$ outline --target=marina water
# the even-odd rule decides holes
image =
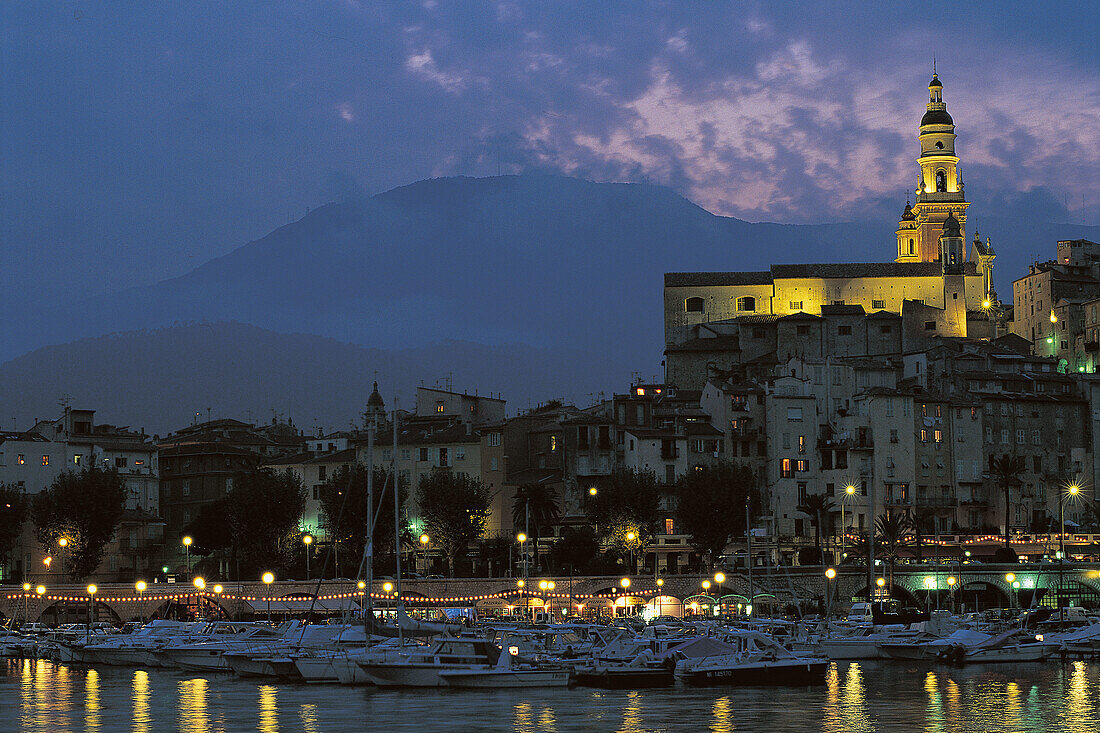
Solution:
[[[76,731],[130,733],[244,731],[298,731],[322,733],[341,731],[712,731],[825,731],[836,733],[875,731],[918,731],[928,733],[981,733],[997,731],[1088,733],[1100,731],[1100,664],[1082,661],[982,665],[960,668],[928,663],[839,662],[831,664],[825,685],[805,688],[674,688],[621,691],[586,689],[473,691],[421,690],[398,691],[336,685],[268,684],[225,674],[197,675],[161,669],[143,670],[65,666],[48,660],[4,660],[0,670],[0,730],[57,733]]]

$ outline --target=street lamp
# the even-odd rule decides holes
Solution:
[[[43,559],[43,563],[46,568],[46,574],[49,574],[50,568],[52,561],[52,556],[47,556]]]
[[[630,570],[632,575],[635,571],[635,556],[633,544],[637,536],[634,531],[627,531],[626,536],[627,544],[630,549],[631,565]]]
[[[94,607],[94,595],[97,591],[97,586],[93,584],[89,584],[86,589],[89,596],[89,608],[88,633],[90,634],[93,621]]]
[[[29,582],[24,582],[23,584],[24,612],[24,622],[27,622],[29,614],[29,592],[32,586]]]
[[[624,577],[620,579],[620,585],[623,589],[627,589],[631,586],[631,581],[629,577]]]
[[[143,594],[147,587],[146,581],[140,580],[135,583],[135,589],[139,596],[139,612],[141,623],[144,624],[144,617]]]
[[[360,592],[361,596],[361,614],[365,614],[366,610],[366,603],[365,599],[366,589],[366,582],[360,579],[357,583],[357,588]]]
[[[191,569],[190,564],[189,549],[192,544],[193,540],[190,536],[184,536],[182,539],[182,543],[185,548],[186,565],[187,575],[190,576]]]
[[[430,541],[430,536],[426,533],[422,533],[419,538],[420,545],[424,550],[423,556],[425,557],[425,574],[430,575],[430,549],[429,545]]]
[[[1061,621],[1064,621],[1064,607],[1062,597],[1064,585],[1064,565],[1066,560],[1065,545],[1065,531],[1064,508],[1067,501],[1078,496],[1081,490],[1080,484],[1074,480],[1064,485],[1064,491],[1059,494],[1059,525],[1060,529],[1059,542],[1059,585],[1057,599]]]
[[[827,622],[831,614],[831,584],[836,576],[836,570],[830,567],[825,570],[826,582],[826,613],[825,617]]]
[[[309,534],[305,534],[302,538],[302,541],[305,547],[306,572],[307,578],[305,579],[309,580],[311,576],[310,571],[310,551],[313,540],[313,536]]]
[[[267,587],[267,619],[270,624],[271,620],[271,584],[275,581],[275,575],[270,571],[263,573],[261,580]]]
[[[63,575],[65,571],[65,554],[68,543],[67,538],[63,537],[58,539],[58,543],[61,549],[61,560],[60,573]]]
[[[598,492],[597,488],[595,486],[588,488],[588,494],[591,496],[595,496],[599,493]]]
[[[521,551],[523,555],[523,566],[524,570],[523,574],[524,578],[524,586],[529,578],[528,572],[529,571],[526,547],[527,535],[522,532],[517,534],[516,540],[521,544]],[[529,608],[525,608],[525,615],[529,612]],[[526,590],[523,594],[526,602]]]
[[[844,488],[845,494],[842,498],[841,505],[841,554],[843,559],[845,552],[847,529],[845,519],[845,507],[847,500],[855,495],[857,491],[857,487],[853,484],[849,482]]]

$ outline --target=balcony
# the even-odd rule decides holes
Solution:
[[[953,508],[958,506],[959,500],[955,497],[933,496],[926,496],[922,497],[917,497],[916,504],[917,506],[937,508]]]
[[[675,460],[679,456],[679,452],[677,448],[673,447],[674,448],[662,448],[660,456],[662,460]]]

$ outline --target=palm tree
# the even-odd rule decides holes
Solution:
[[[797,511],[810,515],[815,529],[815,548],[820,561],[821,555],[821,535],[822,517],[834,507],[834,503],[832,499],[823,494],[808,494],[801,505],[796,507]]]
[[[923,534],[926,527],[933,526],[936,509],[929,507],[918,507],[907,512],[909,525],[913,532],[916,545],[916,558],[918,562],[923,562]]]
[[[1004,490],[1005,504],[1005,513],[1004,536],[1005,547],[1010,549],[1010,524],[1011,488],[1020,484],[1019,476],[1026,468],[1024,458],[1014,455],[1004,454],[999,458],[992,455],[989,458],[989,475]]]
[[[879,515],[875,525],[876,539],[876,551],[878,556],[888,561],[890,582],[892,588],[895,563],[902,549],[912,544],[911,529],[911,524],[908,514],[896,513]]]
[[[555,492],[543,483],[525,483],[516,489],[512,507],[513,525],[517,527],[530,527],[531,537],[535,550],[535,567],[539,567],[538,541],[541,531],[550,527],[559,520],[561,511],[558,498]]]

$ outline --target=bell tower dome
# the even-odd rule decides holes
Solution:
[[[943,86],[935,72],[928,86],[929,100],[919,128],[920,155],[918,159],[920,174],[913,211],[917,219],[919,232],[919,261],[935,261],[940,258],[939,237],[948,218],[952,217],[956,220],[965,242],[965,211],[969,204],[964,198],[963,185],[958,172],[959,159],[955,153],[955,127],[942,96]]]

